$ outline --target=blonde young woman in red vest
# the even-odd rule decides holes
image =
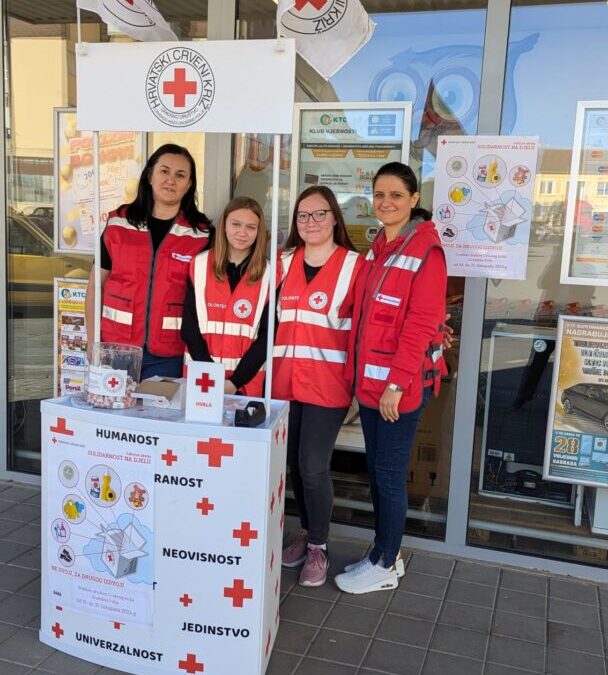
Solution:
[[[441,375],[446,371],[441,349],[444,338],[445,300],[447,277],[445,258],[435,227],[428,212],[416,208],[419,198],[416,176],[409,167],[396,161],[380,168],[373,181],[373,200],[376,215],[384,226],[368,252],[366,267],[358,278],[346,376],[354,383],[365,441],[368,473],[375,516],[375,534],[374,547],[366,558],[347,567],[344,573],[336,577],[336,583],[342,591],[358,594],[397,587],[400,574],[398,557],[407,511],[407,468],[411,448],[421,411],[433,392],[438,393]]]
[[[142,172],[135,201],[121,206],[109,216],[101,241],[101,274],[102,296],[101,340],[128,344],[143,347],[142,379],[155,375],[181,376],[184,344],[180,336],[180,329],[190,261],[208,245],[211,223],[196,207],[196,172],[194,160],[186,148],[173,144],[164,144],[151,155]],[[88,336],[93,336],[94,306],[94,270],[91,270],[86,298],[86,319]]]
[[[182,326],[182,336],[187,346],[189,357],[198,361],[213,361],[222,363],[226,366],[225,394],[241,393],[248,396],[263,396],[264,371],[262,367],[266,358],[267,306],[269,271],[265,255],[267,238],[262,209],[256,201],[247,197],[237,197],[226,206],[217,227],[213,248],[195,256],[190,267],[190,283],[185,305]]]
[[[321,586],[326,580],[328,564],[327,542],[333,501],[333,487],[330,471],[330,462],[336,439],[352,399],[351,390],[344,376],[347,346],[351,323],[354,282],[364,261],[355,251],[347,233],[343,217],[333,192],[322,185],[307,188],[297,199],[286,249],[281,258],[282,280],[277,303],[277,328],[273,353],[273,397],[290,401],[287,459],[302,527],[294,542],[283,550],[282,563],[287,567],[303,566],[298,582],[305,586]]]

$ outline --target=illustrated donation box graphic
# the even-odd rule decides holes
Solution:
[[[107,568],[116,579],[136,572],[139,559],[149,554],[143,548],[147,542],[133,523],[123,528],[102,529],[98,536],[103,540],[103,547],[101,553],[101,558]]]

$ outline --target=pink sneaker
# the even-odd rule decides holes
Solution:
[[[300,574],[299,581],[299,585],[307,587],[317,587],[323,585],[326,580],[329,564],[328,559],[327,550],[321,548],[316,546],[309,546],[304,565]]]
[[[290,545],[283,549],[282,554],[282,566],[289,568],[298,567],[305,561],[307,555],[308,535],[307,530],[301,530],[294,540]]]

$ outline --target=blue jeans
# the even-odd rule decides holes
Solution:
[[[164,357],[153,355],[144,347],[141,372],[141,381],[153,376],[172,377],[182,377],[183,360],[183,356],[173,357]]]
[[[374,547],[369,556],[372,563],[376,565],[382,556],[384,566],[388,568],[393,565],[400,547],[405,524],[407,509],[407,470],[412,446],[421,412],[431,396],[433,388],[427,387],[424,391],[422,405],[415,411],[401,414],[396,422],[386,422],[381,416],[379,410],[360,405],[360,416],[365,443],[368,474],[375,518],[375,532]]]

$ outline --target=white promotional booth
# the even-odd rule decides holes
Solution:
[[[226,413],[217,424],[187,421],[183,409],[139,407],[122,410],[78,407],[69,396],[42,402],[42,579],[40,640],[61,651],[104,666],[132,673],[189,673],[258,675],[265,672],[278,628],[288,403],[270,400],[275,293],[270,294],[265,402],[266,420],[256,428],[235,427]],[[274,133],[270,288],[276,287],[280,134],[291,133],[295,78],[295,47],[292,40],[177,42],[78,45],[78,129],[96,132],[118,130],[174,132],[179,143],[178,131]],[[96,237],[96,317],[100,316],[99,232]],[[99,148],[95,132],[95,175],[99,177]],[[97,185],[95,221],[99,227],[99,189]],[[224,408],[234,408],[236,397],[225,397]],[[215,378],[215,385],[223,387],[223,378]]]

